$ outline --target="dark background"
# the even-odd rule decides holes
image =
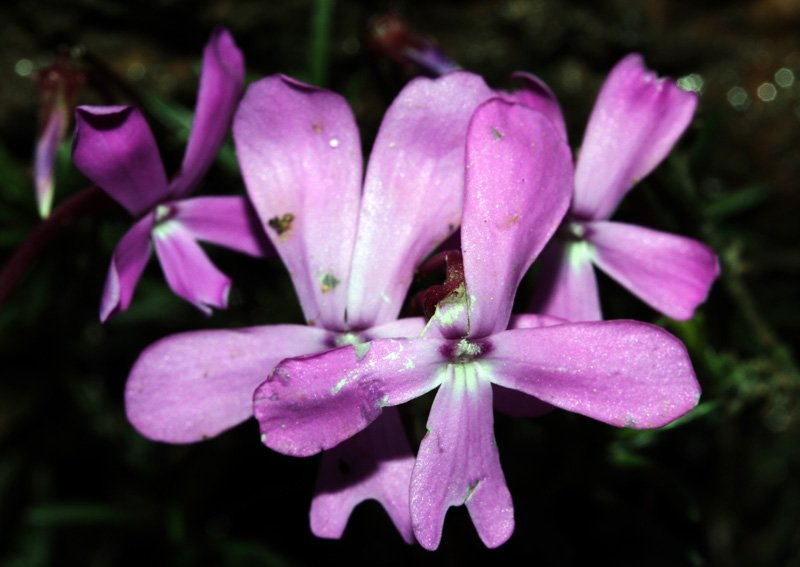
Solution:
[[[319,459],[294,459],[274,454],[260,444],[253,420],[211,441],[191,446],[166,446],[141,439],[125,421],[122,394],[127,373],[140,350],[166,334],[191,329],[302,321],[283,266],[208,248],[213,259],[234,281],[230,309],[208,319],[169,292],[155,261],[150,263],[129,311],[103,326],[97,316],[100,294],[113,247],[130,222],[118,209],[100,204],[45,239],[0,311],[0,565],[169,565],[440,564],[523,561],[538,565],[581,565],[603,559],[622,565],[800,565],[800,422],[796,352],[800,324],[798,231],[800,159],[800,1],[717,2],[516,0],[421,2],[158,0],[139,2],[56,0],[3,4],[0,14],[0,261],[4,263],[38,224],[30,174],[40,95],[32,78],[62,48],[72,48],[92,80],[77,98],[82,103],[138,102],[149,115],[168,169],[179,166],[195,93],[200,52],[215,24],[228,26],[245,54],[250,79],[281,71],[343,93],[353,105],[367,150],[386,107],[414,71],[368,49],[368,19],[396,9],[414,31],[432,40],[464,68],[483,74],[493,87],[507,87],[510,72],[527,69],[547,79],[562,102],[575,148],[604,75],[628,51],[641,51],[650,67],[700,91],[702,99],[694,122],[669,159],[628,196],[617,218],[702,239],[719,253],[723,274],[695,319],[684,324],[665,320],[605,278],[600,283],[607,318],[635,318],[660,323],[686,342],[705,393],[698,409],[672,427],[652,432],[621,431],[563,411],[530,421],[496,416],[496,435],[516,510],[517,530],[509,542],[493,552],[482,547],[463,507],[449,511],[441,547],[434,554],[403,543],[377,504],[358,507],[341,542],[312,537],[306,518]],[[243,188],[228,149],[197,194],[241,193]],[[89,184],[70,164],[65,142],[57,171],[56,207]],[[409,408],[410,433],[419,440],[430,398]],[[520,294],[524,301],[532,283],[526,281]]]

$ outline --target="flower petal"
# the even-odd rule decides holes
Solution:
[[[449,375],[443,382],[433,403],[427,424],[427,433],[421,443],[411,481],[411,513],[415,536],[423,547],[430,550],[436,549],[440,541],[445,515],[449,507],[465,504],[481,539],[489,547],[497,547],[509,538],[514,528],[513,505],[500,464],[498,450],[494,440],[491,384],[483,375],[478,363],[449,365]]]
[[[359,137],[352,113],[344,99],[336,94],[280,76],[273,76],[252,84],[247,91],[234,119],[234,137],[243,174],[251,199],[267,233],[291,274],[306,318],[332,330],[344,330],[345,305],[351,259],[360,205],[361,153]]]
[[[217,196],[215,197],[201,197],[177,201],[171,204],[175,209],[174,219],[180,222],[192,235],[195,239],[219,245],[255,256],[274,256],[274,249],[262,229],[261,225],[246,199],[238,196]]]
[[[190,302],[207,315],[211,315],[211,306],[222,309],[226,307],[231,281],[213,265],[205,253],[186,228],[178,221],[172,219],[157,225],[153,231],[155,249],[168,284],[175,294]]]
[[[147,215],[134,224],[121,239],[115,248],[102,295],[100,310],[100,321],[105,322],[111,317],[126,310],[129,306],[137,284],[145,268],[151,253],[150,235],[153,224],[153,219],[152,215]]]
[[[173,198],[182,198],[191,193],[210,167],[224,140],[230,126],[232,116],[243,90],[245,69],[243,55],[235,44],[231,35],[226,29],[219,27],[213,32],[210,40],[204,49],[198,96],[191,132],[180,171],[170,184],[170,192]]]
[[[539,260],[540,270],[530,307],[530,311],[571,321],[587,321],[602,320],[602,315],[596,278],[591,260],[593,252],[588,243],[571,241],[555,236],[545,248]]]
[[[493,383],[493,402],[495,410],[514,417],[537,417],[553,411],[553,406],[519,391],[501,387]],[[535,328],[563,324],[568,322],[560,318],[543,315],[527,314],[512,315],[509,325],[509,329]]]
[[[469,337],[484,337],[507,327],[517,287],[523,275],[558,227],[568,207],[572,189],[572,168],[570,152],[563,138],[544,115],[521,105],[512,104],[500,99],[494,99],[485,103],[476,111],[471,123],[467,139],[467,167],[464,208],[461,233],[466,289],[469,300]]]
[[[646,70],[641,55],[631,54],[621,60],[610,73],[601,90],[587,126],[575,171],[575,193],[572,212],[581,219],[603,220],[610,217],[623,197],[632,186],[647,175],[664,159],[691,121],[697,104],[697,97],[694,93],[683,91],[671,80],[657,77],[653,72]]]
[[[256,392],[254,398],[254,413],[260,425],[263,443],[274,450],[291,456],[308,456],[333,447],[362,430],[380,415],[383,407],[403,403],[435,388],[440,378],[438,371],[443,359],[439,349],[445,341],[437,340],[380,339],[353,347],[347,346],[316,355],[285,360],[279,364]]]
[[[512,78],[523,81],[522,89],[508,93],[504,92],[498,93],[502,98],[511,102],[521,104],[544,114],[562,135],[564,140],[568,140],[566,127],[560,106],[555,95],[546,83],[534,75],[526,72],[519,71],[512,74]]]
[[[685,348],[678,339],[657,326],[631,321],[608,321],[566,324],[534,329],[511,330],[492,336],[493,350],[486,358],[496,384],[526,393],[555,406],[617,426],[641,429],[661,427],[683,415],[697,404],[700,390]]]
[[[64,104],[55,105],[37,142],[35,153],[35,176],[36,196],[39,213],[42,218],[48,217],[52,206],[54,187],[54,170],[58,147],[64,135],[68,119],[68,114]]]
[[[589,238],[595,250],[594,260],[595,264],[642,300],[668,316],[680,320],[690,319],[698,305],[705,301],[712,284],[719,274],[719,264],[716,256],[712,250],[697,240],[633,225],[604,221],[587,223]]]
[[[464,140],[469,120],[475,108],[492,93],[480,77],[466,72],[454,72],[437,79],[418,78],[407,85],[388,110],[374,145],[366,175],[362,208],[353,260],[347,308],[348,322],[355,327],[368,327],[394,319],[399,312],[417,265],[440,243],[458,227],[461,215],[464,171]]]
[[[128,106],[80,106],[76,111],[76,129],[73,147],[73,160],[76,166],[95,184],[102,189],[137,218],[167,196],[167,182],[162,161],[150,128],[138,109]]]
[[[286,357],[324,349],[328,332],[302,325],[275,325],[229,330],[214,330],[183,333],[164,338],[144,350],[132,368],[126,385],[125,402],[128,419],[141,434],[153,440],[175,443],[191,443],[215,436],[251,416],[253,392],[279,361]]]
[[[363,501],[371,499],[378,501],[385,509],[403,538],[408,543],[414,542],[409,506],[409,486],[415,459],[396,409],[388,408],[369,427],[322,455],[322,463],[310,514],[312,532],[319,537],[337,539],[342,535],[353,509]]]
[[[378,339],[403,338],[414,338],[419,336],[425,328],[426,322],[423,318],[419,317],[407,318],[400,319],[375,327],[368,329],[365,333],[371,340]]]

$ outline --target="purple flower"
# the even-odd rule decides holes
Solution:
[[[602,316],[593,265],[602,270],[652,307],[675,319],[683,320],[691,318],[697,306],[704,301],[719,272],[717,257],[706,245],[689,238],[608,220],[626,193],[664,159],[690,122],[697,104],[697,95],[679,89],[672,81],[658,78],[644,67],[641,56],[633,54],[626,57],[612,70],[601,91],[586,130],[575,168],[575,188],[571,206],[561,228],[542,254],[542,276],[533,299],[532,311],[578,321],[601,320]],[[551,117],[564,127],[555,97],[544,85],[539,92],[528,92],[521,102],[536,107],[547,106]]]
[[[49,216],[52,206],[55,185],[53,173],[59,145],[66,135],[69,118],[79,93],[85,82],[85,75],[66,54],[60,53],[53,65],[39,72],[36,79],[41,98],[41,112],[42,126],[35,150],[34,178],[38,210],[41,217],[45,218]]]
[[[353,115],[342,96],[277,75],[251,84],[237,112],[233,131],[242,172],[254,207],[291,276],[308,325],[276,325],[237,330],[202,331],[171,336],[149,347],[135,364],[126,386],[126,409],[130,422],[148,438],[174,443],[189,443],[216,435],[251,416],[253,393],[281,359],[351,345],[358,354],[367,340],[418,335],[424,327],[423,318],[396,320],[417,264],[457,228],[461,215],[464,169],[464,144],[468,123],[475,108],[492,94],[481,78],[468,73],[454,73],[437,80],[418,79],[408,84],[388,110],[374,145],[363,183],[361,144]],[[412,540],[408,490],[414,458],[395,410],[383,413],[374,426],[325,454],[311,513],[312,530],[317,536],[339,538],[354,507],[367,498],[380,501],[407,542]]]
[[[520,279],[557,228],[568,207],[573,183],[570,153],[562,133],[543,114],[495,97],[477,108],[467,135],[465,194],[461,229],[464,283],[441,302],[421,339],[378,339],[357,348],[345,347],[315,356],[282,361],[256,393],[254,408],[266,445],[291,455],[309,455],[332,447],[366,427],[388,409],[438,388],[411,478],[410,507],[415,536],[428,550],[438,547],[447,508],[465,504],[485,545],[497,547],[510,537],[514,525],[512,500],[502,471],[493,431],[493,400],[496,391],[525,396],[541,409],[549,404],[620,427],[651,428],[667,424],[696,405],[700,391],[683,344],[659,327],[631,321],[592,322],[560,324],[556,319],[524,316],[511,320],[512,303]]]
[[[187,198],[206,173],[224,140],[243,87],[244,61],[230,34],[225,29],[216,29],[205,48],[195,117],[180,172],[169,182],[151,131],[140,111],[130,106],[82,107],[77,108],[73,160],[81,171],[136,218],[135,224],[122,238],[115,249],[102,297],[100,315],[102,322],[127,309],[139,279],[150,257],[152,241],[170,289],[209,315],[212,307],[225,308],[231,280],[214,266],[196,241],[202,240],[254,255],[262,255],[264,251],[261,235],[251,219],[246,200],[238,196]]]

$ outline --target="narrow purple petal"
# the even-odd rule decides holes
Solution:
[[[361,151],[359,137],[352,113],[345,100],[339,95],[280,76],[273,76],[252,84],[247,91],[234,119],[234,134],[239,160],[250,197],[266,231],[291,274],[306,318],[330,329],[344,330],[345,305],[352,254],[360,205],[361,181]]]
[[[631,54],[621,60],[612,70],[602,88],[590,118],[580,150],[575,173],[575,194],[572,212],[582,219],[603,220],[609,218],[625,194],[633,185],[646,176],[664,159],[691,121],[697,104],[697,97],[694,93],[683,91],[671,80],[657,77],[653,72],[646,70],[641,55]]]
[[[212,307],[223,309],[226,305],[231,283],[230,279],[218,270],[212,263],[186,227],[174,219],[163,222],[153,229],[155,249],[168,284],[175,294],[192,303],[205,314],[210,315]]]
[[[301,325],[276,325],[229,330],[215,330],[184,333],[165,338],[148,347],[138,358],[128,378],[125,394],[126,412],[129,420],[141,434],[153,440],[175,443],[190,443],[213,437],[252,416],[252,393],[282,358],[325,349],[326,331]]]
[[[486,357],[485,364],[490,367],[493,383],[523,392],[558,407],[617,426],[641,429],[661,427],[683,415],[697,405],[700,389],[684,346],[678,339],[657,326],[631,321],[609,321],[567,324],[533,329],[512,330],[492,336],[493,351]]]
[[[122,238],[115,248],[102,295],[100,310],[100,320],[105,323],[109,318],[126,310],[130,304],[137,284],[145,268],[151,253],[150,235],[153,224],[153,215],[147,215],[134,224]]]
[[[73,160],[76,166],[95,184],[102,189],[131,213],[136,218],[167,197],[167,182],[162,161],[150,128],[138,109],[128,106],[80,106],[76,111],[76,129],[73,147]]]
[[[438,79],[418,78],[407,85],[388,110],[374,145],[366,175],[362,208],[350,282],[348,305],[348,322],[355,327],[368,327],[394,319],[399,312],[417,265],[459,226],[461,213],[464,172],[464,142],[469,120],[476,107],[492,93],[480,77],[466,72],[454,72]]]
[[[170,204],[174,209],[174,219],[180,222],[192,235],[195,239],[219,245],[255,256],[274,256],[274,249],[263,231],[262,227],[246,199],[238,196],[217,196],[215,197],[199,197],[177,201]]]
[[[382,415],[363,431],[327,452],[323,453],[320,472],[310,513],[311,530],[317,537],[339,539],[355,506],[366,500],[376,500],[382,505],[405,541],[410,544],[414,541],[409,508],[409,487],[415,459],[396,409],[388,407]]]
[[[418,337],[425,328],[426,322],[423,318],[419,317],[407,318],[400,319],[375,327],[369,329],[364,333],[371,339],[412,338]]]
[[[534,75],[526,72],[519,71],[512,74],[512,78],[522,81],[523,85],[521,89],[510,93],[502,92],[498,93],[501,97],[510,102],[522,104],[545,115],[562,135],[564,140],[567,141],[567,132],[562,112],[556,96],[546,83]]]
[[[333,447],[362,430],[380,415],[383,407],[400,404],[434,389],[440,380],[439,371],[443,358],[439,350],[444,341],[426,340],[382,339],[358,345],[343,347],[316,355],[284,360],[272,372],[266,382],[259,387],[254,396],[254,413],[260,425],[263,443],[276,451],[293,456],[308,456]]]
[[[430,550],[436,549],[440,542],[445,515],[449,507],[466,505],[481,540],[489,547],[498,547],[510,537],[514,528],[513,505],[500,464],[498,450],[494,440],[491,384],[481,376],[478,364],[464,364],[449,366],[449,375],[443,382],[435,398],[427,423],[428,432],[421,443],[411,481],[411,513],[415,536],[423,547]]]
[[[568,207],[572,189],[572,167],[569,149],[561,136],[544,115],[523,106],[494,99],[483,104],[476,112],[471,122],[467,140],[467,168],[463,219],[461,233],[466,289],[469,299],[469,337],[484,337],[507,327],[517,287],[523,275],[558,227]]]
[[[633,225],[604,221],[587,223],[588,237],[595,249],[594,263],[645,302],[670,317],[680,320],[690,319],[698,305],[705,301],[712,284],[719,274],[718,259],[711,249],[696,240]]]
[[[596,278],[592,261],[592,250],[588,243],[563,239],[555,236],[545,248],[539,260],[540,270],[530,308],[531,312],[557,317],[571,321],[587,321],[602,320],[602,315]]]
[[[243,90],[245,69],[243,55],[236,45],[230,33],[221,27],[214,30],[210,40],[204,50],[197,104],[191,132],[180,172],[170,183],[170,192],[173,198],[182,198],[191,193],[210,167],[224,140],[230,126],[232,116]]]
[[[65,107],[62,103],[55,105],[37,142],[35,153],[35,180],[37,204],[40,216],[44,218],[49,216],[52,205],[54,189],[54,170],[59,144],[63,137],[67,125],[68,115]]]

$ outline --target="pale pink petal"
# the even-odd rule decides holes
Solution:
[[[641,429],[661,427],[683,415],[697,405],[700,389],[684,346],[678,339],[657,326],[631,321],[608,321],[566,324],[532,329],[511,330],[492,336],[491,341],[493,349],[487,356],[485,364],[491,368],[492,381],[501,386],[523,392],[560,408],[585,415],[616,426]]]
[[[334,330],[345,330],[345,305],[352,254],[360,203],[361,181],[361,147],[352,112],[343,98],[333,93],[280,76],[272,76],[250,85],[236,114],[233,130],[240,164],[250,197],[268,235],[289,270],[307,320]]]
[[[476,112],[471,122],[467,140],[467,167],[464,206],[461,235],[465,277],[469,308],[469,337],[484,337],[507,327],[518,284],[530,265],[556,230],[568,207],[572,189],[572,167],[569,149],[561,136],[545,116],[524,106],[494,99],[483,104]]]
[[[646,70],[641,55],[631,54],[621,60],[612,70],[602,88],[588,123],[577,161],[575,175],[575,194],[572,211],[576,216],[585,220],[601,220],[609,218],[627,191],[636,183],[647,175],[665,158],[691,121],[697,104],[696,93],[683,91],[671,80],[657,77],[653,72]]]
[[[208,257],[186,228],[179,222],[173,219],[159,224],[153,229],[153,242],[167,282],[175,294],[192,303],[205,314],[210,315],[213,307],[222,309],[226,307],[231,281],[212,264]]]
[[[440,350],[446,341],[436,340],[382,339],[354,346],[347,346],[316,355],[285,360],[278,365],[256,392],[254,399],[254,414],[260,425],[263,443],[276,451],[293,456],[308,456],[333,447],[362,430],[381,414],[383,407],[396,405],[417,397],[436,387],[440,379],[439,372],[443,359]]]
[[[460,223],[464,173],[464,142],[469,120],[476,107],[492,93],[480,77],[466,72],[454,72],[437,79],[418,78],[407,85],[388,110],[374,145],[366,175],[363,202],[350,281],[348,305],[348,322],[355,327],[368,327],[392,320],[399,312],[417,265],[456,229]]]
[[[526,72],[519,71],[512,74],[512,78],[522,82],[522,89],[508,93],[504,92],[497,93],[503,98],[511,102],[518,103],[545,114],[560,133],[565,141],[567,140],[567,132],[561,108],[555,95],[546,83],[534,75]]]
[[[180,172],[170,183],[170,192],[173,198],[182,198],[192,192],[212,164],[228,132],[233,114],[242,92],[245,72],[243,56],[228,31],[221,27],[214,30],[210,40],[204,49],[197,103],[191,131]]]
[[[111,317],[126,310],[130,304],[137,284],[145,268],[151,253],[150,235],[153,224],[153,215],[147,215],[134,224],[122,238],[115,248],[103,291],[101,300],[100,313],[100,321],[105,322]]]
[[[214,330],[183,333],[165,338],[151,345],[139,356],[130,373],[125,390],[125,403],[128,419],[141,434],[153,440],[175,443],[190,443],[213,437],[252,416],[253,392],[282,358],[324,349],[329,332],[301,325],[277,325],[227,330]]]
[[[53,109],[37,142],[35,152],[35,173],[34,177],[38,210],[41,217],[45,218],[49,215],[52,205],[54,189],[54,170],[58,147],[64,135],[68,119],[68,114],[64,104],[57,104]]]
[[[317,537],[339,539],[355,506],[366,500],[376,500],[384,507],[406,543],[412,543],[414,538],[411,524],[409,504],[409,486],[415,459],[396,409],[387,407],[382,415],[363,431],[323,454],[320,472],[310,513],[311,530]]]
[[[73,160],[76,166],[94,183],[124,207],[136,218],[167,197],[167,181],[162,162],[150,128],[139,110],[129,106],[80,106],[76,111],[76,128],[73,146]]]
[[[498,547],[510,537],[514,528],[513,506],[500,464],[498,450],[494,440],[491,385],[483,376],[475,363],[449,366],[449,375],[443,382],[433,403],[427,424],[427,433],[420,446],[411,482],[411,513],[415,536],[423,547],[430,550],[436,549],[440,542],[445,515],[449,507],[466,505],[481,540],[489,547]]]
[[[517,314],[511,316],[509,323],[509,329],[535,328],[544,327],[568,323],[567,320],[552,316],[535,314]]]
[[[594,261],[596,265],[645,302],[670,317],[680,320],[690,319],[698,305],[705,301],[712,284],[719,274],[719,264],[716,256],[712,250],[697,240],[633,225],[604,221],[587,223],[588,237],[595,250]]]
[[[555,236],[545,248],[538,262],[539,273],[529,311],[574,321],[593,321],[602,319],[597,283],[592,262],[592,250],[589,243],[565,239]]]
[[[425,328],[426,322],[423,318],[419,317],[413,318],[404,318],[389,322],[379,326],[368,329],[365,333],[370,340],[379,339],[402,338],[414,338],[419,336]]]
[[[180,222],[192,235],[195,239],[219,245],[255,256],[274,256],[274,251],[249,203],[244,197],[234,196],[217,196],[215,197],[199,197],[177,201],[170,204],[174,209],[174,219]]]

